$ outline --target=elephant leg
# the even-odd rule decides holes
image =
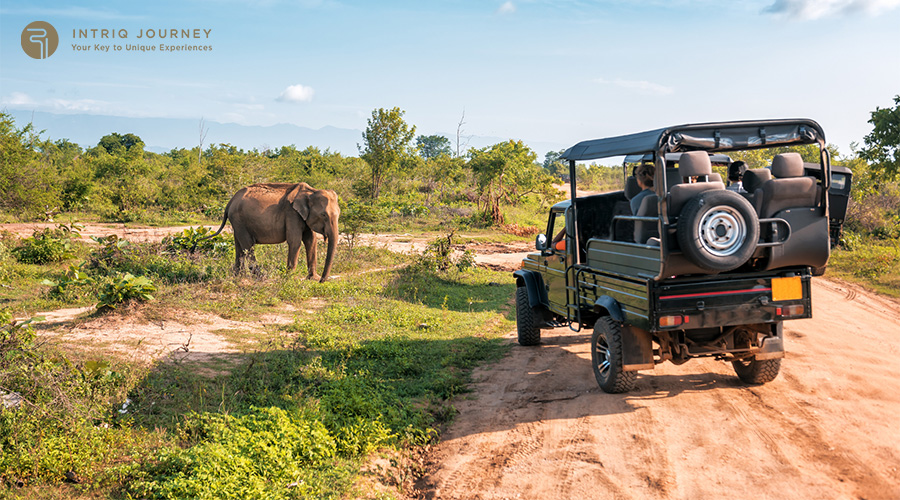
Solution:
[[[288,271],[292,271],[296,268],[298,261],[300,247],[303,242],[290,239],[288,239],[288,244],[287,267]]]
[[[251,273],[254,277],[258,278],[262,277],[262,273],[257,263],[253,247],[250,247],[246,252],[246,256],[248,263],[248,268]]]
[[[243,270],[245,262],[249,270],[254,274],[258,274],[258,271],[254,254],[253,247],[255,243],[249,235],[243,234],[239,234],[236,230],[234,239],[235,243],[235,263],[233,269],[234,274],[240,274]]]
[[[316,273],[317,259],[316,235],[311,229],[307,228],[303,231],[303,243],[305,247],[307,267],[308,269],[307,279],[317,279],[318,277]]]
[[[236,275],[240,274],[242,271],[244,259],[244,250],[240,244],[237,238],[235,238],[235,259],[234,263],[232,267],[232,274]]]

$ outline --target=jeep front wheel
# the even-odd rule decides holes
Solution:
[[[518,343],[523,346],[530,346],[539,345],[541,338],[541,334],[540,329],[536,326],[537,322],[533,308],[530,306],[526,286],[516,288],[516,308],[517,330]]]
[[[593,369],[597,381],[603,391],[609,393],[623,393],[633,389],[636,381],[637,372],[623,370],[623,347],[621,325],[610,317],[601,317],[595,325],[591,340],[591,348]]]

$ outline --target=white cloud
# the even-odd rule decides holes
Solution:
[[[674,93],[674,89],[663,85],[641,80],[629,80],[619,79],[609,80],[602,78],[598,78],[593,81],[596,83],[607,85],[613,85],[619,87],[633,90],[637,90],[643,93],[655,95],[669,95]]]
[[[298,84],[289,86],[282,92],[276,100],[282,102],[295,102],[293,103],[307,102],[311,101],[315,92],[312,87],[311,87]]]
[[[495,13],[500,15],[504,15],[511,14],[516,12],[516,7],[512,1],[508,0],[501,5],[496,11]]]
[[[109,102],[90,99],[69,99],[51,98],[40,100],[36,100],[24,93],[20,92],[14,92],[0,100],[0,105],[23,109],[31,109],[62,113],[112,114],[121,111]]]
[[[877,15],[900,6],[900,0],[775,0],[772,4],[763,9],[764,13],[773,14],[780,17],[810,20],[831,16],[836,16],[860,12],[870,15]]]
[[[35,104],[31,97],[24,93],[20,92],[14,92],[8,97],[3,99],[2,102],[4,105],[11,106],[29,106]]]

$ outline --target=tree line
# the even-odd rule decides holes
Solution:
[[[42,220],[64,212],[89,214],[106,221],[141,221],[163,212],[201,213],[216,219],[232,194],[243,186],[260,182],[306,182],[318,188],[334,189],[343,198],[369,204],[385,197],[423,205],[451,204],[470,205],[486,223],[504,223],[503,207],[516,205],[528,200],[545,205],[562,197],[554,184],[568,179],[568,165],[559,159],[561,152],[551,151],[539,162],[536,153],[521,141],[505,141],[487,147],[453,151],[449,138],[437,135],[416,135],[416,127],[404,121],[404,112],[398,108],[373,110],[359,146],[358,158],[311,146],[301,149],[293,145],[267,150],[243,150],[229,144],[174,149],[162,154],[145,151],[142,139],[131,133],[111,133],[87,150],[67,139],[43,140],[31,124],[17,126],[10,114],[0,111],[0,208],[17,220]],[[871,192],[900,177],[900,96],[896,96],[894,108],[878,108],[870,114],[873,131],[864,138],[864,146],[844,157],[831,145],[832,158],[854,169],[856,188]],[[578,165],[579,184],[596,190],[621,186],[621,169]]]

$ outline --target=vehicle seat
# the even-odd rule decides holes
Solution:
[[[634,242],[641,244],[647,244],[651,238],[659,238],[658,222],[654,221],[652,222],[638,221],[634,221]],[[637,212],[635,216],[652,217],[658,217],[658,196],[654,194],[650,194],[642,200]]]
[[[671,186],[668,198],[668,212],[670,216],[679,214],[686,202],[701,192],[717,189],[725,189],[724,183],[720,181],[708,181],[709,177],[712,173],[712,166],[708,154],[704,151],[690,151],[682,154],[679,161],[679,173],[682,179],[690,177],[698,177],[698,182],[691,184],[679,184]]]
[[[667,189],[670,191],[672,187],[678,184],[682,184],[682,179],[679,173],[679,169],[677,167],[673,168],[666,168],[666,177]]]
[[[630,175],[626,180],[624,190],[624,194],[627,200],[629,201],[641,191],[641,189],[635,177]]]
[[[758,216],[761,212],[762,194],[761,186],[766,182],[772,179],[772,173],[770,169],[766,168],[754,169],[745,171],[742,178],[742,184],[746,192],[745,196],[754,208]]]
[[[773,217],[777,213],[788,208],[805,207],[814,207],[818,198],[819,188],[814,177],[804,176],[804,167],[802,157],[797,153],[785,153],[774,156],[771,170],[774,178],[761,185],[762,197],[759,215],[763,218]]]

